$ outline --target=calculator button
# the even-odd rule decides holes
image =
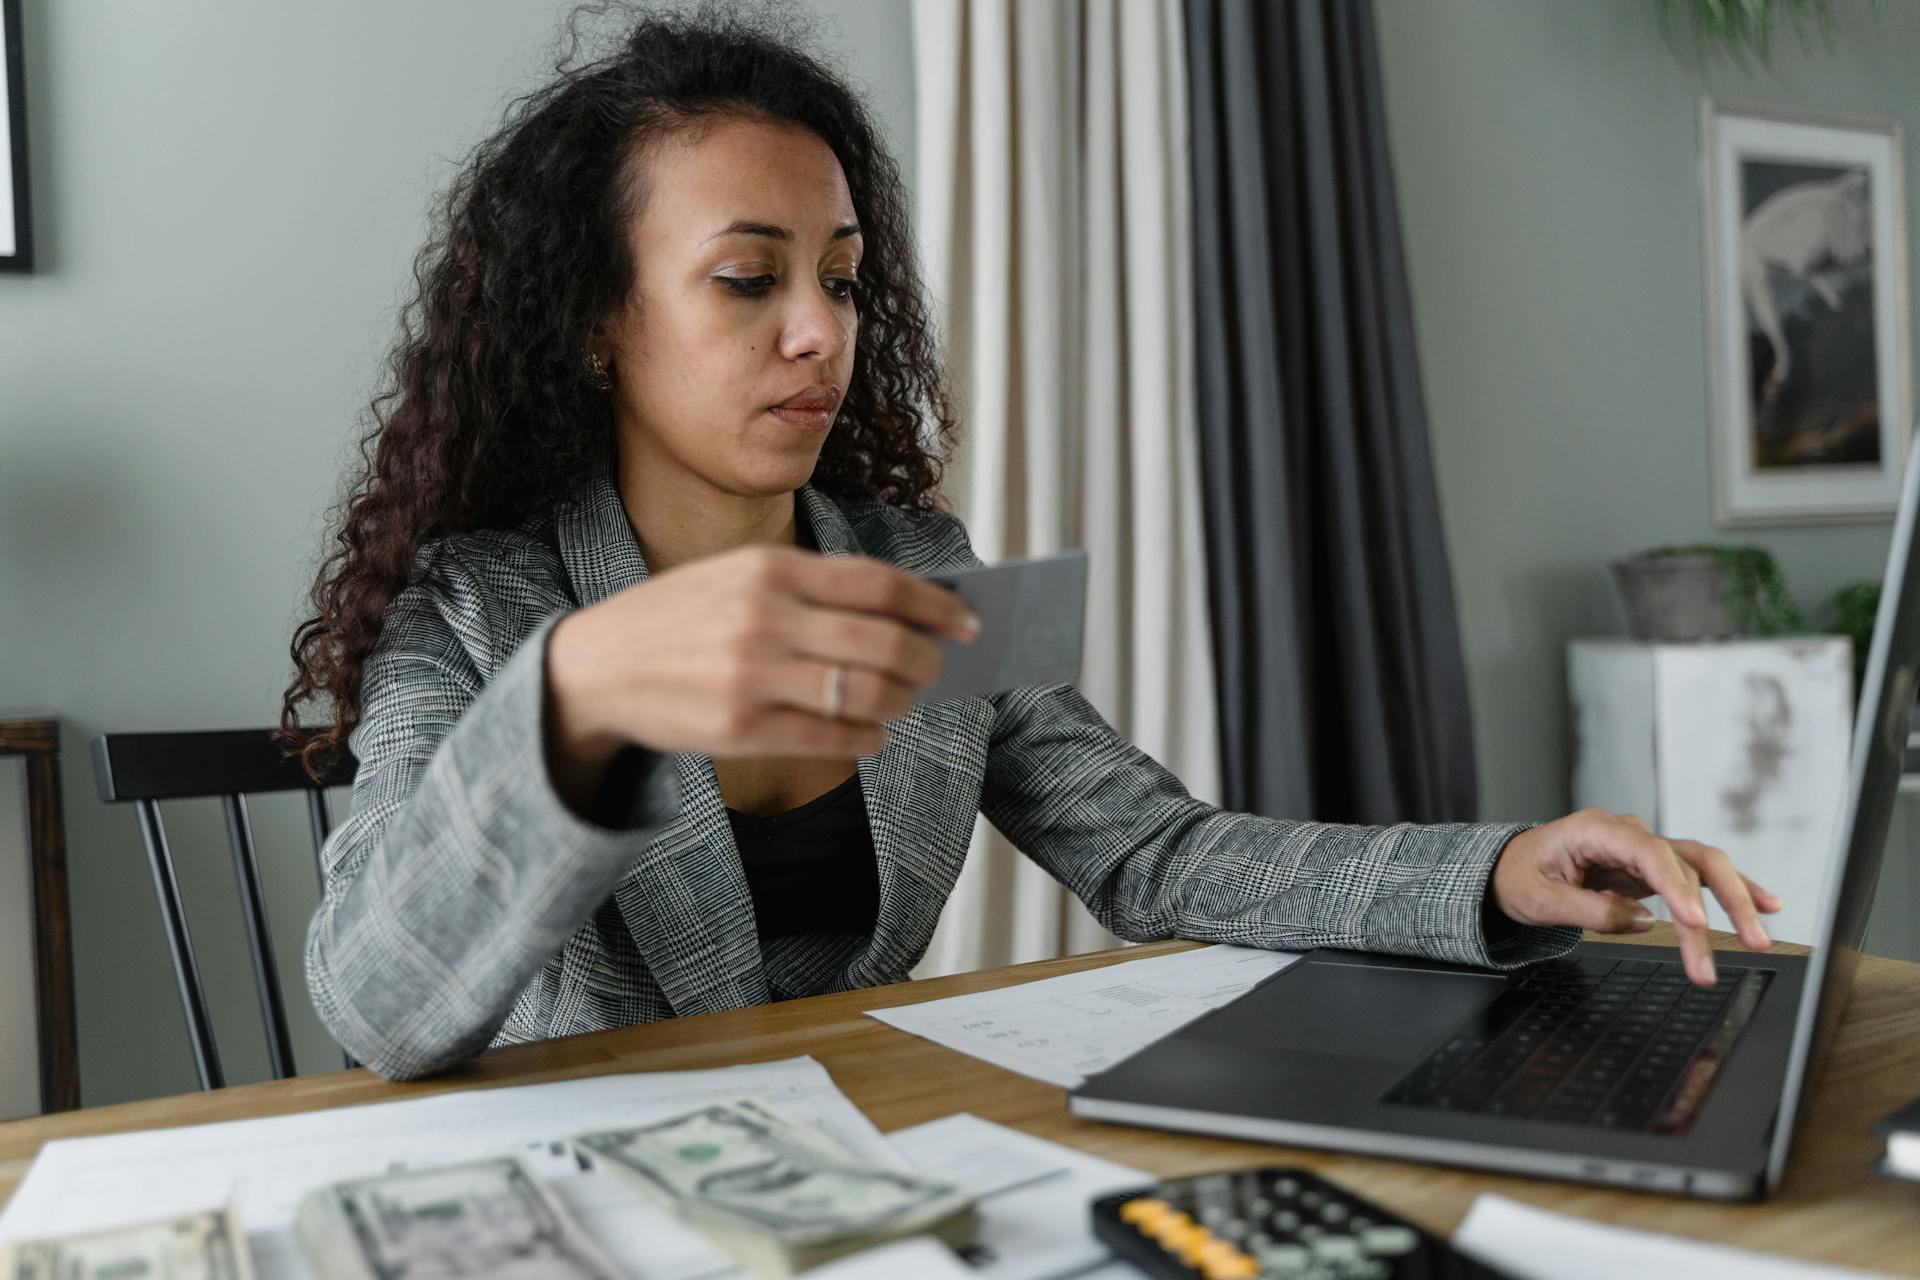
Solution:
[[[1298,1214],[1288,1211],[1284,1211],[1274,1216],[1272,1220],[1275,1226],[1284,1231],[1291,1232],[1295,1231],[1301,1226],[1301,1220]]]
[[[1362,1255],[1361,1245],[1349,1235],[1327,1235],[1314,1240],[1311,1245],[1311,1251],[1317,1261],[1338,1266],[1357,1261]]]
[[[1310,1265],[1312,1256],[1308,1248],[1295,1244],[1278,1244],[1258,1252],[1256,1256],[1264,1266],[1283,1273],[1304,1269]]]
[[[1395,1225],[1378,1225],[1358,1234],[1359,1243],[1370,1253],[1381,1256],[1396,1256],[1407,1253],[1414,1249],[1419,1241],[1418,1235],[1407,1227]]]
[[[1204,1270],[1216,1266],[1244,1259],[1251,1261],[1251,1257],[1229,1242],[1217,1238],[1207,1242],[1198,1252],[1197,1256],[1193,1261]]]
[[[1192,1237],[1185,1228],[1169,1228],[1155,1233],[1153,1237],[1164,1251],[1177,1255],[1191,1242]]]
[[[1140,1225],[1161,1220],[1172,1212],[1171,1206],[1162,1200],[1151,1198],[1139,1198],[1127,1202],[1119,1209],[1119,1216],[1125,1222]]]
[[[1242,1254],[1204,1263],[1202,1273],[1206,1280],[1257,1280],[1261,1269],[1252,1257]]]
[[[1156,1234],[1163,1246],[1170,1251],[1180,1252],[1208,1237],[1205,1229],[1189,1221],[1185,1223],[1169,1223],[1162,1226]]]
[[[1191,1266],[1197,1267],[1217,1243],[1222,1243],[1203,1230],[1202,1228],[1182,1242],[1178,1250],[1181,1260]]]

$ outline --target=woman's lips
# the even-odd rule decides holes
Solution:
[[[831,426],[835,416],[834,410],[830,408],[810,409],[779,405],[768,411],[794,426],[817,431],[824,431]]]
[[[770,409],[771,413],[796,426],[811,430],[824,430],[831,426],[840,396],[838,387],[817,387],[798,393]]]

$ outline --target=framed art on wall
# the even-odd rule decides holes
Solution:
[[[32,269],[32,245],[29,212],[22,40],[21,35],[20,0],[0,0],[0,271],[28,271]]]
[[[1902,141],[1898,124],[1724,106],[1708,100],[1702,106],[1702,153],[1709,318],[1715,523],[1724,526],[1887,518],[1895,508],[1913,412],[1907,303]]]

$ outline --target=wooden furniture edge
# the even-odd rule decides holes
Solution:
[[[18,718],[7,718],[6,713],[0,713],[0,754],[49,754],[58,752],[58,719],[53,717],[34,715]]]
[[[55,717],[32,716],[18,719],[0,719],[0,756],[22,756],[26,766],[29,825],[29,857],[34,926],[36,1026],[39,1044],[39,1092],[43,1113],[67,1112],[79,1106],[77,1035],[70,906],[59,756],[59,722]]]

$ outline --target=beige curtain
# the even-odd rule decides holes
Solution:
[[[945,490],[986,562],[1082,546],[1091,553],[1087,645],[1079,688],[1119,731],[1182,778],[1195,795],[1217,804],[1220,791],[1194,404],[1183,24],[1177,0],[915,0],[919,232],[964,428]],[[1032,960],[1112,945],[1115,941],[1075,899],[982,822],[919,976]]]

